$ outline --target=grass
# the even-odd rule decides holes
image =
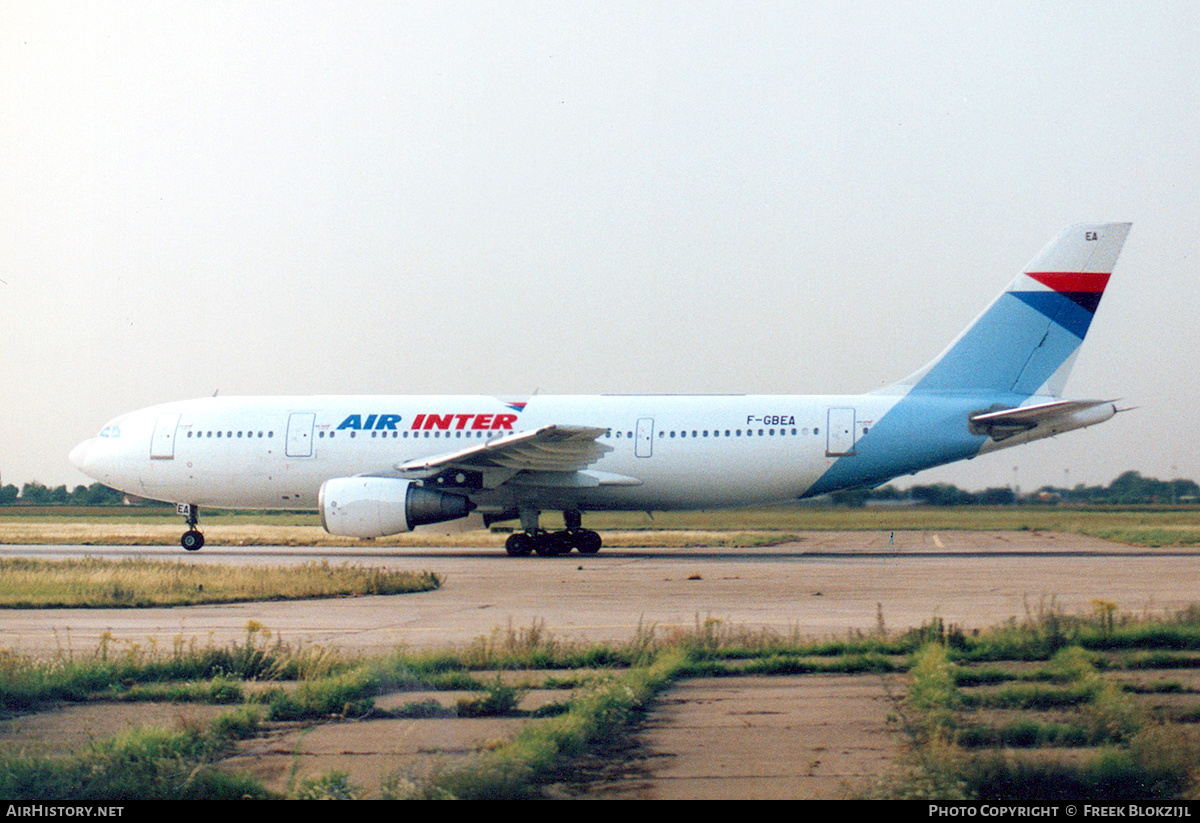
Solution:
[[[1200,506],[1060,507],[1054,506],[854,508],[802,505],[783,505],[715,511],[644,513],[588,513],[586,526],[604,531],[605,545],[619,547],[713,545],[730,547],[768,545],[792,539],[797,532],[830,530],[905,531],[939,530],[1046,531],[1078,533],[1139,547],[1200,546]],[[172,509],[147,507],[99,507],[76,509],[68,507],[0,508],[0,543],[90,545],[175,545],[183,526]],[[203,524],[207,542],[214,545],[360,546],[363,541],[329,535],[320,528],[318,514],[297,512],[206,512]],[[447,535],[409,533],[370,541],[375,546],[426,546],[430,544],[469,547],[501,547],[507,534],[481,530]],[[543,518],[544,528],[562,528],[560,516],[549,512]]]
[[[68,754],[38,755],[0,749],[0,796],[21,798],[256,797],[529,798],[560,795],[581,755],[619,752],[654,701],[680,679],[717,674],[725,678],[766,674],[792,679],[816,672],[870,673],[906,686],[894,709],[909,742],[909,754],[870,796],[1028,802],[1059,799],[1148,800],[1194,795],[1200,765],[1193,728],[1200,713],[1178,704],[1169,710],[1154,708],[1154,688],[1130,688],[1130,676],[1196,667],[1200,654],[1184,652],[1200,622],[1200,608],[1133,617],[1105,608],[1071,616],[1047,607],[1029,611],[1025,619],[966,636],[936,620],[908,631],[858,633],[831,640],[745,629],[714,619],[699,620],[687,631],[642,626],[624,643],[587,644],[555,638],[541,622],[497,630],[464,647],[363,659],[331,650],[286,644],[259,623],[248,622],[244,639],[221,648],[185,642],[158,648],[106,638],[92,653],[41,659],[0,652],[0,706],[25,713],[66,701],[147,700],[208,703],[232,708],[211,723],[186,723],[178,728],[130,730]],[[484,717],[521,723],[518,731],[488,741],[473,754],[423,772],[384,774],[375,786],[360,785],[339,769],[292,777],[284,789],[270,788],[228,766],[240,742],[279,729],[402,717],[413,723],[473,723]],[[527,688],[554,689],[563,695],[541,711],[524,711],[520,704]],[[422,696],[386,712],[377,706],[379,696],[418,690]],[[469,691],[467,697],[430,699],[437,690]]]
[[[174,606],[270,600],[284,600],[365,595],[399,594],[432,590],[441,585],[438,576],[429,572],[416,573],[325,562],[279,567],[219,565],[129,559],[120,561],[92,558],[53,561],[17,558],[0,560],[0,608],[94,608]]]
[[[570,758],[580,756],[589,748],[607,743],[626,733],[629,725],[659,692],[666,688],[682,670],[686,656],[680,649],[660,652],[645,664],[599,679],[570,702],[566,712],[535,725],[527,726],[512,739],[478,757],[468,765],[436,774],[421,786],[414,784],[409,796],[427,799],[525,799],[539,797],[541,786],[560,777]]]
[[[268,681],[308,681],[335,678],[362,664],[358,661],[319,647],[290,645],[253,619],[247,623],[245,639],[225,646],[205,645],[177,638],[169,649],[127,641],[105,634],[96,650],[86,655],[59,653],[47,659],[0,649],[0,716],[33,711],[61,703],[85,702],[100,697],[117,700],[180,699],[189,702],[229,703],[234,693],[247,696],[246,683]]]
[[[265,797],[272,794],[254,780],[222,771],[217,762],[232,753],[236,740],[257,734],[262,723],[359,719],[375,715],[374,700],[382,692],[422,680],[421,671],[466,674],[466,661],[496,669],[551,655],[561,667],[597,654],[552,641],[539,626],[495,635],[458,656],[401,655],[367,661],[321,654],[321,665],[314,665],[312,651],[283,644],[254,621],[247,625],[246,641],[221,650],[181,644],[169,652],[126,645],[119,653],[105,643],[92,654],[76,659],[43,660],[6,653],[0,679],[6,709],[28,711],[60,702],[148,698],[244,704],[239,714],[224,716],[208,727],[138,729],[100,742],[69,756],[36,756],[12,751],[0,752],[0,795],[14,799],[204,798]],[[680,668],[684,656],[678,650],[652,654],[636,642],[618,653],[625,659],[645,661],[580,677],[569,701],[532,714],[541,719],[501,745],[490,747],[464,767],[440,771],[431,779],[402,792],[403,781],[390,783],[390,796],[451,797],[522,797],[535,795],[546,776],[587,747],[624,732],[631,719]],[[459,700],[450,713],[428,703],[407,705],[392,716],[468,718],[526,716],[516,707],[521,693],[494,673],[490,679],[473,678],[480,697]],[[299,781],[291,795],[306,798],[362,796],[343,773],[333,772]],[[207,683],[156,685],[166,671],[210,676]],[[279,684],[257,689],[245,688],[250,682]],[[216,658],[244,665],[213,666]]]
[[[952,649],[941,643],[928,643],[915,654],[901,714],[911,744],[907,758],[880,786],[876,797],[1018,803],[1065,802],[1085,798],[1099,802],[1151,801],[1194,796],[1200,769],[1194,737],[1101,674],[1095,654],[1073,644],[1051,655],[1042,670],[1024,675],[1041,683],[1022,683],[991,690],[979,683],[996,679],[959,676]],[[1020,709],[1026,715],[1011,722],[989,723],[980,708]],[[1078,757],[1019,756],[1017,752],[1068,748],[1085,752]],[[1037,714],[1057,710],[1060,720],[1042,720]],[[1025,628],[1039,634],[1040,627],[1028,624]]]
[[[859,508],[797,505],[715,511],[655,513],[652,520],[643,515],[620,513],[597,513],[587,516],[590,528],[614,530],[740,530],[766,532],[831,531],[918,531],[923,530],[1048,531],[1078,533],[1141,546],[1177,546],[1200,545],[1200,507],[1099,507],[1079,508],[1042,506]]]
[[[660,693],[715,662],[750,664],[728,668],[724,675],[791,669],[778,660],[813,660],[846,671],[883,671],[907,671],[908,690],[899,710],[914,744],[906,762],[878,788],[877,796],[1008,801],[1092,798],[1109,800],[1162,799],[1193,791],[1194,748],[1103,676],[1096,654],[1072,645],[1024,672],[1018,684],[1079,695],[1074,719],[1055,722],[1029,717],[995,726],[977,718],[976,683],[1004,683],[996,668],[982,678],[963,677],[973,643],[985,644],[987,638],[967,638],[963,650],[927,640],[932,631],[905,632],[912,655],[899,663],[879,649],[895,650],[896,638],[859,637],[838,643],[839,653],[830,654],[830,644],[747,632],[714,620],[697,621],[693,631],[641,630],[627,643],[601,651],[613,665],[579,678],[568,698],[511,737],[486,745],[464,763],[437,768],[425,776],[389,774],[375,787],[360,786],[336,769],[294,780],[287,797],[343,799],[372,797],[460,799],[537,798],[571,776],[577,756],[619,746]],[[239,698],[242,706],[207,726],[134,729],[59,758],[0,752],[0,792],[14,799],[274,797],[275,793],[250,777],[230,772],[222,763],[239,744],[279,722],[339,722],[389,716],[431,720],[534,716],[517,709],[521,690],[504,684],[497,670],[534,661],[566,668],[597,656],[595,648],[555,641],[538,623],[525,630],[502,630],[459,651],[392,656],[366,661],[337,656],[318,667],[286,661],[305,654],[272,640],[264,627],[248,625],[246,641],[224,651],[229,659],[272,656],[271,665],[254,667],[256,680],[296,678],[293,689],[242,690],[242,678],[217,673],[212,690],[199,687],[176,699],[202,699],[217,703]],[[373,698],[400,685],[422,680],[427,672],[472,677],[481,697],[460,699],[452,709],[431,700],[412,704],[379,716]],[[119,679],[157,680],[164,662],[196,670],[211,650],[187,649],[168,654],[130,651]],[[1084,746],[1092,755],[1067,761],[1015,758],[1012,751]],[[100,650],[75,665],[109,672],[116,662],[111,650]],[[93,699],[110,690],[97,674],[83,690]],[[1036,638],[1040,627],[1028,623],[1024,628]]]
[[[272,795],[257,780],[220,769],[216,762],[233,752],[236,741],[253,736],[259,729],[259,718],[256,712],[242,709],[223,716],[207,725],[173,729],[138,727],[107,739],[95,741],[83,751],[64,757],[29,756],[18,752],[0,752],[0,796],[16,801],[114,800],[165,799],[224,799],[267,798]]]

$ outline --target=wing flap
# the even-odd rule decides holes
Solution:
[[[524,472],[516,476],[510,481],[513,485],[539,487],[566,488],[593,488],[603,486],[638,486],[643,484],[640,479],[614,473],[589,470],[570,472]]]
[[[606,433],[607,429],[581,426],[549,425],[534,430],[507,435],[458,451],[404,462],[395,467],[402,475],[419,478],[431,477],[447,469],[464,469],[481,472],[505,480],[520,472],[553,473],[572,473],[581,472],[613,448],[597,442],[597,438]]]

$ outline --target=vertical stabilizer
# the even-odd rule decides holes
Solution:
[[[1061,232],[987,309],[938,357],[899,384],[913,392],[947,392],[985,390],[1026,395],[1059,396],[1097,308],[1131,225],[1127,223],[1074,224]]]

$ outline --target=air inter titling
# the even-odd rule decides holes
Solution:
[[[413,430],[511,430],[518,418],[517,414],[489,414],[463,413],[461,414],[419,414],[415,416],[409,428]],[[337,430],[379,431],[384,430],[396,430],[402,419],[402,415],[390,414],[351,414],[337,426]]]

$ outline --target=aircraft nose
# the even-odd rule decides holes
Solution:
[[[88,439],[75,446],[69,453],[69,459],[72,464],[82,471],[86,471],[87,456],[91,446],[92,440]]]

